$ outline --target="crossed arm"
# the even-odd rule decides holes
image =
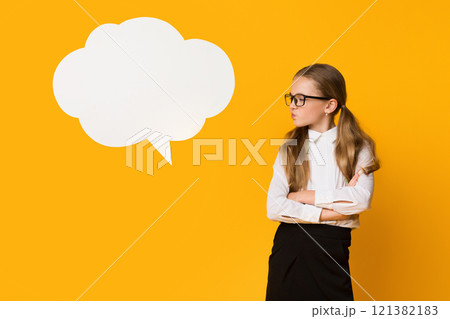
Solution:
[[[288,223],[317,223],[328,220],[341,220],[351,218],[351,215],[358,214],[365,210],[369,209],[373,191],[373,173],[366,175],[360,170],[352,179],[347,186],[338,189],[330,190],[308,190],[289,193],[289,188],[285,173],[280,163],[280,154],[278,154],[273,166],[274,174],[269,187],[267,202],[267,215],[270,220]]]
[[[303,191],[292,192],[288,194],[287,198],[303,204],[315,205],[316,200],[315,199],[315,190],[305,190]],[[349,219],[351,215],[342,214],[338,212],[331,209],[323,208],[320,216],[319,221],[342,220]],[[355,186],[358,180],[359,176],[359,171],[352,179],[348,184],[349,187]],[[354,202],[347,200],[340,200],[338,201],[334,201],[334,203],[343,203],[341,204],[350,203]]]

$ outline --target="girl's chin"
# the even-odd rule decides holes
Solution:
[[[304,122],[297,118],[295,119],[293,119],[293,124],[297,127],[302,127],[306,125]]]

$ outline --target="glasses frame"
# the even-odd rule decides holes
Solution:
[[[285,101],[286,105],[290,107],[290,104],[288,104],[288,98],[293,98],[300,95],[304,97],[302,105],[298,105],[294,102],[295,106],[297,107],[301,107],[305,105],[307,97],[308,98],[315,99],[328,100],[333,98],[331,97],[323,97],[306,95],[302,94],[298,94],[292,95],[289,93],[287,94],[285,94]],[[296,99],[292,99],[292,101],[297,101],[296,100]]]

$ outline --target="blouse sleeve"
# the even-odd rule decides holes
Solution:
[[[315,206],[330,209],[345,215],[357,214],[367,210],[371,209],[371,202],[373,197],[374,185],[374,177],[373,172],[368,175],[364,174],[360,168],[371,164],[373,159],[366,147],[360,153],[356,169],[361,174],[355,186],[347,186],[332,190],[315,190]],[[337,201],[346,201],[339,203]]]
[[[287,198],[289,191],[288,183],[284,169],[281,164],[281,156],[280,149],[273,165],[273,177],[269,187],[267,199],[267,216],[270,220],[288,223],[319,223],[322,208],[307,204],[300,203],[296,201]]]

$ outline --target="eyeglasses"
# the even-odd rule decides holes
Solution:
[[[332,97],[325,97],[311,96],[302,94],[298,94],[294,95],[294,96],[289,93],[287,94],[285,94],[285,102],[287,106],[290,106],[293,100],[294,100],[295,104],[295,106],[299,107],[300,106],[304,106],[305,102],[306,102],[306,98],[318,99],[327,100],[332,99]]]

